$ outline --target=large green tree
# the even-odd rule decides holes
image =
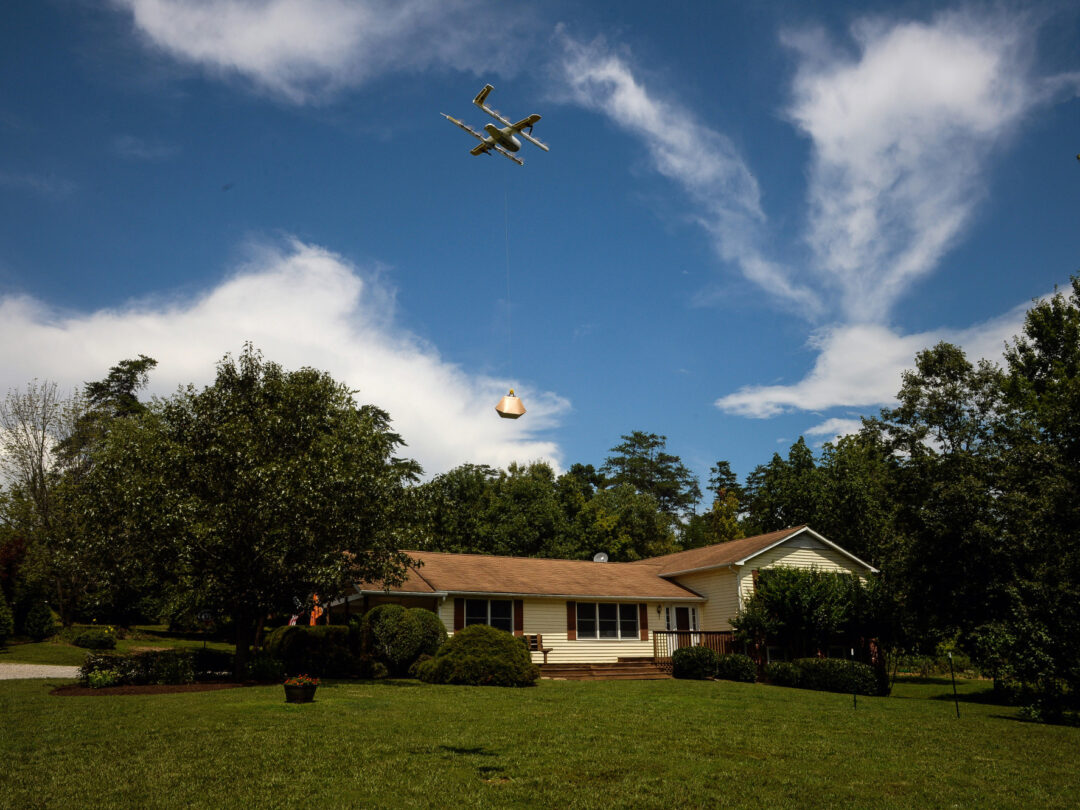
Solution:
[[[353,579],[399,582],[407,560],[398,552],[406,487],[419,473],[418,464],[395,456],[403,440],[390,430],[390,416],[372,405],[357,406],[352,391],[323,372],[308,368],[288,372],[247,345],[239,357],[226,356],[218,365],[215,382],[201,390],[189,386],[137,418],[115,425],[103,442],[86,480],[97,496],[88,518],[113,531],[117,541],[143,550],[143,563],[153,567],[164,591],[179,605],[225,613],[236,627],[236,674],[242,677],[257,629],[268,613],[294,611],[294,601],[317,592],[324,601],[338,596]]]
[[[663,512],[675,518],[688,515],[701,497],[700,487],[696,478],[676,455],[666,452],[666,436],[637,431],[621,436],[623,441],[612,449],[601,470],[605,478],[605,486],[629,485],[638,492],[652,496]]]

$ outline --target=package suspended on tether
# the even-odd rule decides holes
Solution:
[[[525,414],[526,410],[520,398],[515,395],[513,389],[510,389],[509,394],[503,397],[495,407],[495,408],[501,418],[515,419]]]

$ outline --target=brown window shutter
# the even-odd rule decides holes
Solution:
[[[513,600],[513,619],[514,635],[519,637],[523,635],[523,600]]]
[[[639,625],[640,641],[648,641],[648,605],[643,603],[639,605]]]
[[[577,640],[576,619],[576,602],[568,601],[567,604],[567,640]]]
[[[465,612],[464,607],[464,598],[458,597],[454,599],[454,610],[453,629],[455,632],[464,628],[464,616]]]

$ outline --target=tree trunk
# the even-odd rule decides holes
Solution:
[[[262,620],[253,617],[247,613],[236,613],[233,617],[236,630],[236,641],[234,665],[234,676],[239,681],[246,680],[251,647],[255,639],[258,626]]]

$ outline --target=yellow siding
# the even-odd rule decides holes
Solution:
[[[737,614],[740,604],[737,588],[737,578],[735,572],[729,567],[677,576],[676,581],[682,585],[705,597],[708,601],[699,607],[699,629],[711,631],[731,630],[730,620]]]
[[[746,562],[738,576],[740,596],[743,602],[753,594],[752,571],[782,566],[805,569],[815,568],[818,570],[839,573],[853,573],[865,578],[866,571],[845,556],[828,547],[810,549],[806,548],[793,548],[784,543]]]
[[[523,632],[527,634],[542,634],[544,646],[551,649],[547,663],[599,663],[614,662],[621,657],[651,657],[653,653],[652,629],[664,629],[664,614],[657,616],[656,603],[647,603],[649,630],[648,640],[632,639],[567,639],[567,616],[566,599],[525,598],[523,602]],[[449,632],[453,633],[453,598],[447,598],[439,610],[439,615]],[[664,603],[663,607],[675,608],[676,604],[696,607],[700,613],[702,607],[700,603],[674,603]],[[534,651],[532,658],[535,663],[543,663],[543,654]],[[595,601],[618,601],[614,600],[590,600]]]

